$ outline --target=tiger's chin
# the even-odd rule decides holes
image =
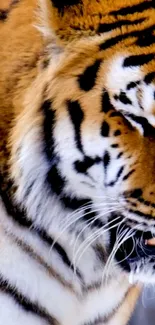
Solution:
[[[138,283],[139,283],[147,285],[155,284],[155,258],[149,257],[143,257],[145,258],[141,258],[133,263],[129,262],[130,268],[129,277],[129,281],[132,285]]]
[[[155,284],[155,239],[150,231],[144,232],[137,230],[135,234],[125,240],[124,239],[116,252],[115,256],[117,263],[123,270],[129,274],[129,282],[132,284],[138,283],[147,284]],[[118,229],[111,232],[111,241],[116,240],[118,233]],[[128,226],[127,229],[128,231]]]

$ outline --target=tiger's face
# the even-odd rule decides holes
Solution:
[[[83,236],[86,238],[96,232],[102,246],[103,232],[107,248],[108,258],[114,256],[115,263],[122,269],[134,275],[135,281],[154,282],[155,254],[155,248],[146,244],[146,240],[155,236],[155,154],[154,146],[155,142],[155,121],[154,112],[155,106],[154,95],[155,91],[154,78],[154,56],[148,53],[132,55],[132,48],[117,50],[109,55],[106,45],[109,40],[109,34],[107,38],[102,36],[80,41],[73,42],[65,47],[65,50],[55,52],[42,69],[38,78],[27,97],[25,108],[17,122],[13,151],[14,158],[12,173],[17,187],[16,200],[20,202],[24,202],[24,206],[35,219],[38,203],[42,205],[41,211],[47,210],[48,204],[52,207],[53,197],[59,202],[60,210],[57,205],[55,209],[57,216],[53,227],[58,227],[65,220],[66,210],[68,216],[77,210],[82,211],[82,216],[75,218],[75,222],[70,222],[70,232],[77,233],[84,227]],[[35,181],[37,190],[32,191]]]

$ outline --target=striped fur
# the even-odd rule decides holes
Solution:
[[[120,0],[114,1],[104,0],[64,0],[16,0],[0,6],[0,199],[0,324],[13,325],[124,325],[128,322],[140,292],[141,283],[155,283],[154,247],[148,247],[144,242],[155,234],[155,176],[154,172],[155,158],[154,148],[155,130],[155,9],[154,0]]]

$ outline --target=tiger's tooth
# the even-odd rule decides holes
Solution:
[[[150,245],[155,246],[155,238],[150,238],[152,239],[146,240],[145,244],[146,242],[146,245]]]

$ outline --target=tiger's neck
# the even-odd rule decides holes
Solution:
[[[27,249],[30,250],[40,258],[40,256],[49,267],[54,264],[60,277],[65,275],[67,285],[73,287],[79,294],[92,288],[99,288],[104,284],[103,277],[103,270],[107,257],[105,241],[107,241],[107,236],[101,236],[101,239],[94,245],[88,245],[87,236],[92,235],[92,233],[88,231],[84,232],[82,230],[84,225],[78,224],[72,226],[72,220],[68,216],[75,214],[64,208],[56,197],[49,198],[48,191],[44,193],[40,190],[29,198],[31,205],[28,209],[22,208],[22,205],[16,204],[13,198],[13,185],[10,183],[5,183],[5,187],[1,187],[1,212],[1,221],[0,225],[10,238],[13,236],[18,244],[23,246]],[[113,278],[119,280],[120,272],[112,266],[106,279],[107,284]],[[82,218],[82,211],[80,216],[78,214],[78,219]],[[85,250],[84,240],[88,246]],[[78,236],[80,232],[82,236]]]

